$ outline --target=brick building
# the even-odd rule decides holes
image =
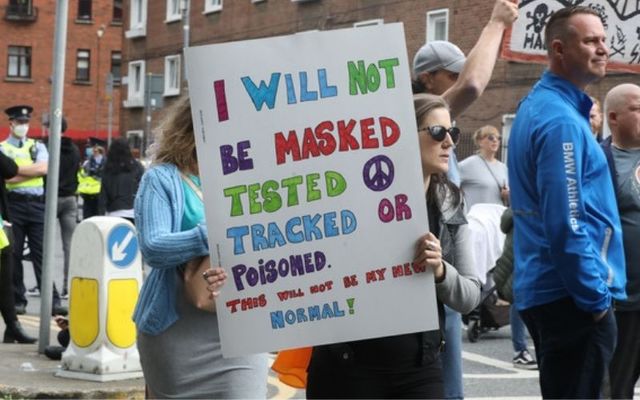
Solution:
[[[470,51],[490,16],[495,0],[190,0],[190,46],[282,35],[311,30],[328,30],[370,24],[402,22],[404,25],[409,61],[425,40],[444,39],[457,43],[466,54]],[[149,0],[126,0],[124,4],[125,16],[125,38],[123,44],[123,74],[128,74],[128,86],[123,84],[122,95],[124,102],[121,124],[123,132],[142,136],[146,128],[143,102],[145,73],[164,76],[164,100],[169,101],[180,93],[180,64],[183,39],[183,25],[180,13],[181,0],[154,0],[152,8]],[[544,65],[520,63],[498,60],[490,85],[482,97],[457,120],[458,127],[469,133],[486,124],[508,128],[519,99],[528,91],[544,69]],[[611,73],[606,79],[590,88],[590,93],[601,100],[612,86],[638,78],[629,74]],[[459,148],[459,155],[463,158],[474,151],[470,135],[463,135]],[[247,62],[260,62],[247,55]],[[152,115],[154,122],[158,116],[156,110]]]
[[[109,72],[115,76],[115,89],[113,95],[112,133],[114,137],[119,135],[120,74],[123,12],[121,0],[69,0],[64,86],[64,114],[69,124],[68,135],[78,141],[91,137],[107,138],[108,128],[108,101],[106,85]],[[0,34],[3,44],[0,48],[0,70],[4,76],[0,83],[0,109],[19,104],[28,104],[34,106],[34,111],[29,136],[36,138],[43,136],[42,123],[49,111],[52,87],[51,83],[56,1],[5,0],[0,3]],[[8,120],[0,117],[0,140],[8,136]]]

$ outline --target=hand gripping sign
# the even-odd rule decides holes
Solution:
[[[216,301],[223,354],[229,356],[437,329],[436,301],[432,273],[412,266],[416,239],[428,231],[424,191],[404,34],[400,23],[374,27],[299,34],[289,36],[190,48],[185,51],[200,172],[203,185],[212,262],[225,266],[230,278]]]

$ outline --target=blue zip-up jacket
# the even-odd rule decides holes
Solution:
[[[514,237],[515,264],[514,293],[517,309],[522,310],[570,296],[578,307],[586,312],[597,313],[609,308],[613,299],[624,299],[626,282],[624,254],[622,245],[621,228],[612,181],[604,154],[591,134],[588,118],[592,103],[588,96],[571,83],[547,70],[527,96],[520,102],[509,138],[508,167],[515,226]]]
[[[169,164],[160,164],[147,170],[140,183],[134,205],[136,224],[141,251],[145,261],[152,269],[143,285],[133,317],[138,330],[154,336],[161,333],[178,320],[179,316],[176,309],[176,286],[179,282],[177,268],[191,259],[209,254],[207,238],[208,234],[204,221],[193,229],[181,231],[184,208],[184,192],[180,174],[176,166]]]

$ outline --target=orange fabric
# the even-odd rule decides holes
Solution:
[[[310,359],[311,359],[312,347],[306,347],[297,349],[285,350],[279,352],[271,368],[274,371],[278,374],[278,379],[285,384],[298,389],[305,389],[307,381],[307,369]]]

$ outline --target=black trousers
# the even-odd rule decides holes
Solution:
[[[360,364],[355,361],[357,354],[349,356],[328,350],[331,346],[319,346],[314,349],[312,358],[309,366],[306,393],[308,399],[380,399],[384,398],[405,399],[440,399],[444,397],[441,362],[438,356],[434,358],[432,362],[418,366],[373,366]]]
[[[82,195],[83,203],[82,212],[83,210],[83,220],[91,217],[100,215],[99,210],[99,195]]]
[[[523,310],[520,313],[534,341],[540,374],[540,387],[543,398],[574,398],[587,399],[600,398],[604,379],[615,348],[617,331],[615,318],[611,307],[601,321],[595,322],[591,313],[580,310],[571,298],[567,297],[553,302]]]
[[[13,258],[10,246],[0,250],[0,309],[5,325],[8,326],[13,322],[17,320],[17,316],[15,310],[13,283]]]
[[[8,205],[11,218],[14,239],[13,250],[13,256],[14,266],[13,275],[15,302],[18,305],[27,305],[27,299],[25,295],[26,289],[24,283],[24,273],[22,261],[25,237],[29,239],[29,247],[33,266],[38,288],[40,288],[41,283],[43,242],[44,230],[44,219],[45,205],[43,201],[22,199],[16,200],[10,198]],[[53,305],[60,305],[60,300],[59,294],[54,283],[53,290]]]
[[[629,399],[633,398],[634,392],[634,387],[640,376],[640,310],[633,311],[616,311],[615,316],[618,327],[617,346],[610,365],[610,381],[611,397],[615,399]]]

